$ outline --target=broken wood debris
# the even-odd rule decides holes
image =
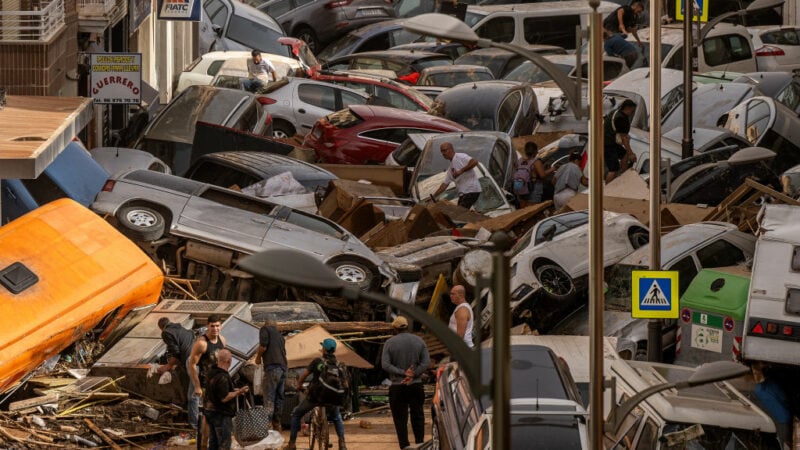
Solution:
[[[761,208],[764,196],[771,198],[771,203],[781,203],[791,205],[800,206],[800,202],[767,186],[761,184],[749,178],[739,187],[702,219],[706,221],[725,221],[737,225],[740,231],[754,233],[758,227],[756,217]]]

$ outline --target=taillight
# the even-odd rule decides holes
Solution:
[[[775,323],[768,322],[767,324],[766,331],[769,334],[777,334],[778,330],[778,325]]]
[[[783,335],[788,336],[792,336],[793,334],[793,327],[789,325],[784,325],[782,331]]]
[[[352,0],[335,0],[325,4],[326,9],[331,9],[339,7],[346,6],[352,3]]]
[[[772,46],[766,45],[756,50],[756,56],[762,56],[760,57],[771,56],[785,56],[785,52],[780,48]]]
[[[110,179],[108,179],[104,184],[102,188],[102,191],[107,192],[112,192],[115,185],[115,181]]]
[[[262,105],[269,105],[277,103],[277,101],[268,97],[260,96],[257,97],[258,102]]]
[[[761,322],[758,322],[752,327],[751,332],[751,333],[756,334],[764,334],[764,330],[762,324],[761,326]]]

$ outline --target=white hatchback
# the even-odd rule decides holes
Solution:
[[[177,81],[177,85],[174,90],[174,95],[176,95],[191,85],[209,85],[225,62],[232,59],[246,59],[251,57],[251,51],[214,51],[202,55],[193,61],[179,76]],[[289,75],[301,67],[300,62],[292,58],[284,56],[267,53],[262,53],[262,57],[273,64],[279,77],[284,77]]]
[[[763,26],[759,27],[749,27],[748,30],[751,34],[759,69],[761,71],[777,71],[800,72],[800,27],[794,26]]]

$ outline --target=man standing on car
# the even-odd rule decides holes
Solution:
[[[251,92],[255,92],[264,86],[264,80],[268,81],[270,73],[272,76],[272,81],[277,81],[277,74],[275,68],[270,61],[263,58],[260,51],[256,50],[251,51],[252,59],[247,59],[248,79],[245,83],[245,89]]]
[[[191,427],[196,429],[199,410],[199,404],[198,399],[194,395],[195,390],[194,385],[189,376],[188,362],[194,342],[194,333],[177,323],[173,323],[166,317],[161,317],[158,322],[158,326],[161,331],[161,337],[167,347],[166,354],[168,358],[167,364],[159,366],[158,373],[162,374],[168,371],[175,370],[180,378],[188,385],[187,400],[187,406],[188,420]]]
[[[443,157],[450,162],[444,181],[433,195],[434,199],[447,189],[451,182],[455,182],[457,192],[459,197],[458,201],[458,205],[468,209],[473,206],[480,196],[481,188],[478,178],[478,173],[473,169],[478,165],[477,160],[463,153],[456,153],[453,144],[446,142],[441,144],[440,149]]]
[[[604,160],[607,172],[604,183],[608,184],[622,172],[628,169],[629,165],[636,161],[637,157],[633,152],[630,146],[629,132],[631,127],[631,120],[636,108],[636,103],[629,99],[625,99],[622,103],[619,108],[608,114],[604,119]]]
[[[319,399],[314,397],[314,393],[319,391],[316,387],[320,383],[322,374],[327,365],[339,365],[334,354],[337,346],[336,340],[327,337],[321,344],[321,350],[322,356],[313,360],[297,381],[298,390],[302,392],[306,390],[302,385],[310,374],[312,378],[309,386],[308,395],[303,401],[294,408],[291,418],[290,440],[283,450],[296,450],[296,439],[304,416],[315,407],[323,405],[329,407],[328,412],[332,419],[339,443],[339,450],[346,450],[344,427],[340,407],[327,405]]]
[[[208,373],[217,365],[217,355],[219,351],[225,348],[225,339],[220,335],[222,321],[219,316],[213,314],[209,316],[207,323],[207,331],[194,342],[188,363],[189,375],[194,387],[193,398],[198,402],[202,401],[203,390],[209,378]],[[199,440],[203,439],[204,433],[201,426],[197,425],[200,432]]]
[[[381,359],[383,370],[388,373],[392,384],[389,389],[389,402],[393,420],[400,448],[404,449],[409,445],[407,425],[409,414],[416,444],[422,444],[424,440],[424,413],[423,406],[425,397],[422,382],[420,376],[430,367],[430,358],[428,350],[423,340],[418,336],[408,332],[408,321],[404,316],[399,316],[391,323],[396,335],[385,342]]]
[[[287,361],[284,337],[276,327],[272,317],[268,317],[259,332],[259,348],[255,360],[255,364],[263,364],[263,373],[262,392],[264,405],[272,421],[272,429],[280,432],[280,421],[284,400],[284,389],[287,372]]]
[[[455,307],[449,321],[449,328],[465,341],[468,347],[474,348],[473,335],[474,318],[471,305],[466,300],[466,291],[463,285],[454,285],[450,292],[450,298]]]
[[[232,361],[232,353],[228,350],[222,349],[217,352],[216,365],[208,371],[208,383],[206,389],[206,395],[207,399],[204,413],[210,429],[210,436],[208,450],[227,450],[231,449],[232,419],[236,413],[235,398],[249,391],[249,387],[235,388],[234,384],[228,371]]]
[[[621,6],[611,13],[604,19],[603,24],[604,32],[605,36],[604,49],[609,56],[616,56],[624,59],[629,67],[633,67],[638,58],[639,54],[635,46],[626,40],[628,34],[632,33],[639,47],[643,47],[637,33],[637,26],[638,16],[645,10],[641,1],[635,1],[629,6]]]

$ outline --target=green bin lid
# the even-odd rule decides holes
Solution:
[[[735,320],[739,321],[744,319],[748,298],[750,279],[750,272],[743,267],[730,267],[701,270],[693,280],[680,300],[680,307],[705,312],[730,316]]]

